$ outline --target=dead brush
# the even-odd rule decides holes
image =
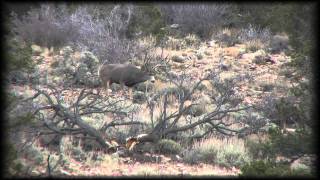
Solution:
[[[221,165],[230,167],[231,166],[239,166],[243,163],[249,161],[249,155],[246,148],[243,140],[236,137],[226,138],[220,139],[213,137],[208,137],[210,138],[200,140],[200,141],[194,143],[192,149],[185,153],[184,159],[188,162],[204,162],[215,163]]]
[[[155,37],[151,35],[147,36],[146,36],[138,40],[140,46],[147,46],[145,47],[156,44],[156,37]]]
[[[250,40],[246,42],[245,41],[246,49],[251,52],[255,52],[261,49],[264,49],[265,47],[265,45],[258,39],[252,39],[254,40]]]
[[[180,50],[186,48],[186,43],[184,39],[178,39],[171,37],[169,37],[166,43],[166,47],[171,49],[174,50]]]
[[[226,28],[225,28],[221,30],[215,35],[214,34],[216,40],[220,41],[220,43],[224,46],[231,47],[229,46],[234,46],[236,44],[240,42],[237,35],[238,35],[238,31],[234,29]]]

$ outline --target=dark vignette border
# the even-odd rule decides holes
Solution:
[[[0,174],[3,175],[3,170],[6,166],[4,159],[6,156],[6,122],[7,118],[4,110],[5,110],[7,102],[6,97],[5,90],[7,86],[5,79],[7,72],[7,64],[8,60],[6,57],[6,44],[5,37],[7,30],[4,23],[9,14],[10,6],[21,6],[22,10],[24,9],[23,4],[29,4],[33,3],[38,4],[49,1],[20,1],[22,0],[8,1],[3,2],[1,0],[0,9],[1,15],[0,19],[1,25],[0,31],[1,31],[1,47],[0,74],[0,112],[1,118],[0,125],[1,138],[2,138],[0,146],[1,153],[1,163]],[[316,1],[289,1],[295,3],[314,3],[316,9],[314,15],[314,31],[316,40],[315,40],[312,65],[313,78],[312,81],[313,97],[312,117],[314,121],[314,125],[313,129],[314,133],[314,137],[317,143],[314,148],[316,148],[317,156],[319,156],[319,150],[317,145],[319,145],[319,113],[318,109],[320,104],[319,103],[319,95],[318,93],[320,81],[319,80],[320,76],[319,55],[319,16],[319,3]],[[213,2],[222,2],[220,1],[179,1],[175,0],[171,1],[163,0],[161,1],[153,1],[151,2],[172,3],[184,3]],[[256,3],[263,2],[267,3],[278,2],[287,2],[285,1],[275,1],[243,1],[240,3]],[[151,176],[151,178],[178,178],[172,176],[154,177]],[[213,178],[215,177],[203,176],[199,176],[195,177],[201,179],[206,178]],[[109,1],[112,2],[142,2],[140,1],[128,1]],[[317,169],[319,168],[319,157],[317,157],[316,165]],[[223,2],[239,3],[239,1],[225,1]],[[53,1],[56,2],[71,2],[69,0],[61,1]],[[89,1],[78,1],[82,3],[88,3]],[[105,2],[103,1],[90,1],[90,3],[93,2]],[[317,170],[317,176],[319,176],[320,171]],[[124,177],[127,178],[140,178],[138,177]],[[187,176],[186,176],[182,178],[192,178]],[[11,5],[7,5],[9,1]],[[86,178],[84,177],[76,177],[79,178]],[[77,1],[71,1],[76,3]],[[96,178],[102,178],[101,176]]]

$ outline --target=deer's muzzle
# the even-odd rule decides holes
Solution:
[[[155,77],[153,76],[150,77],[150,82],[154,83],[155,81]]]

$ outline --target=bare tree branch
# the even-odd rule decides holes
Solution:
[[[95,138],[95,140],[99,142],[99,144],[108,149],[108,145],[102,136],[101,132],[91,126],[82,119],[82,117],[89,114],[98,113],[104,113],[108,112],[117,113],[129,113],[120,109],[126,108],[131,106],[131,104],[127,106],[122,104],[123,100],[118,100],[110,101],[109,96],[108,98],[102,97],[99,92],[94,94],[92,90],[82,89],[79,94],[79,95],[75,97],[76,101],[69,106],[68,107],[68,102],[63,102],[62,92],[67,89],[59,89],[49,85],[45,88],[39,89],[35,88],[36,93],[30,98],[25,99],[24,101],[28,101],[38,99],[36,98],[45,97],[45,102],[41,101],[39,107],[36,107],[32,114],[36,116],[43,124],[47,129],[57,134],[63,135],[66,134],[78,134],[85,133]],[[113,126],[139,124],[143,123],[135,121],[130,122],[126,122],[118,123],[114,121],[105,126],[107,128]],[[91,98],[94,100],[86,101]]]
[[[196,137],[202,137],[214,131],[230,136],[236,134],[241,133],[248,128],[232,129],[227,127],[239,122],[232,122],[226,123],[222,121],[231,113],[243,111],[247,110],[253,106],[238,107],[240,101],[236,101],[236,103],[233,103],[233,99],[239,98],[235,94],[233,89],[235,85],[235,82],[245,80],[243,79],[231,80],[227,80],[223,82],[220,81],[218,74],[211,72],[211,73],[200,79],[191,87],[189,92],[184,93],[184,91],[179,98],[179,104],[176,111],[174,111],[168,114],[165,107],[169,105],[166,101],[167,91],[160,92],[160,94],[156,94],[153,98],[154,100],[158,98],[162,95],[164,98],[162,114],[160,115],[159,120],[156,125],[152,132],[148,135],[139,140],[141,141],[145,140],[150,141],[155,141],[161,137],[165,136],[166,134],[170,134],[193,129],[204,124],[210,124],[211,126],[206,132],[199,136]],[[204,80],[209,80],[215,89],[217,91],[212,90],[207,94],[211,99],[215,106],[214,109],[196,118],[193,118],[193,121],[188,124],[176,126],[180,123],[178,123],[193,106],[198,105],[198,103],[192,101],[192,98],[200,85]],[[176,81],[172,81],[175,86],[179,89],[186,88],[186,82],[191,82],[186,79],[187,76],[182,76]],[[190,99],[192,102],[185,105],[185,102]],[[164,122],[168,123],[167,126]]]

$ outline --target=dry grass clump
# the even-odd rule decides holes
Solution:
[[[261,49],[264,49],[265,47],[265,45],[260,41],[262,40],[256,39],[252,39],[254,40],[250,40],[246,42],[245,41],[246,48],[248,51],[253,52],[257,51]]]
[[[141,176],[156,176],[160,175],[160,174],[159,170],[152,166],[147,166],[149,168],[145,168],[147,167],[145,166],[139,166],[135,168],[133,172],[135,172],[134,175]]]
[[[151,35],[147,36],[143,36],[145,37],[141,38],[138,40],[140,45],[147,46],[148,46],[152,45],[156,43],[156,37],[155,37]]]
[[[167,88],[175,87],[175,86],[174,84],[160,81],[155,81],[154,86],[154,91],[158,92]]]
[[[186,45],[189,47],[198,47],[200,45],[201,41],[198,36],[197,36],[194,34],[188,34],[185,38]]]
[[[228,47],[233,46],[238,43],[239,43],[238,35],[238,31],[235,29],[229,28],[225,28],[219,31],[214,35],[214,39],[217,39],[220,43],[223,47],[224,46]]]
[[[250,160],[248,152],[246,148],[243,140],[236,137],[222,139],[218,139],[213,137],[210,138],[201,140],[201,141],[194,143],[192,150],[185,152],[184,161],[191,163],[195,163],[202,162],[213,163],[224,166],[230,167],[234,166],[238,167],[242,164]]]
[[[181,50],[186,48],[187,46],[186,41],[183,39],[178,39],[171,37],[169,37],[166,43],[166,47],[171,49],[174,50]]]

